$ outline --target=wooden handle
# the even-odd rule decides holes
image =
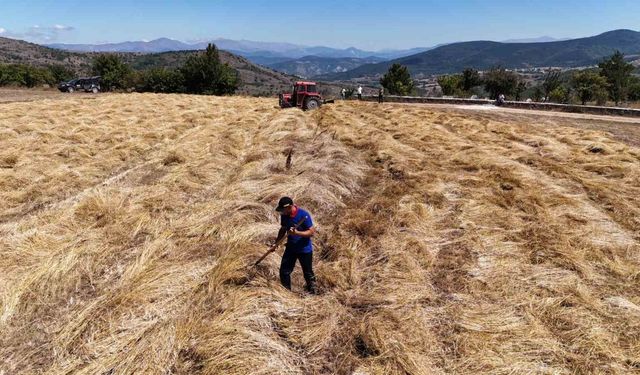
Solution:
[[[277,241],[265,254],[254,263],[254,267],[259,265],[268,255],[276,250],[282,243],[287,236],[285,235]],[[295,227],[293,228],[298,229],[308,218],[308,216],[306,216],[293,226]]]

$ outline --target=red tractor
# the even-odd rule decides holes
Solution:
[[[288,108],[297,107],[306,110],[313,110],[318,108],[323,104],[333,102],[331,101],[324,101],[317,90],[317,84],[314,82],[307,82],[301,81],[294,84],[292,93],[283,93],[279,94],[279,104],[281,108]]]

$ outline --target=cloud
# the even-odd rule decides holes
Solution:
[[[70,31],[74,30],[74,27],[65,25],[63,25],[57,24],[53,26],[53,29],[60,31]]]
[[[50,43],[58,40],[61,34],[76,30],[73,26],[58,24],[51,26],[43,26],[35,24],[22,32],[14,32],[0,27],[0,35],[7,37],[18,39],[23,39],[31,42],[40,43]]]

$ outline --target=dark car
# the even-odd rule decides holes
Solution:
[[[101,91],[100,86],[100,76],[96,76],[94,77],[78,78],[65,82],[60,83],[58,88],[61,92],[65,92],[72,93],[76,91],[81,91],[97,93]]]

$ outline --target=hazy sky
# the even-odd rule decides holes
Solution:
[[[547,35],[560,38],[588,36],[619,28],[640,29],[640,0],[547,0],[525,1],[501,0],[424,0],[348,1],[326,0],[306,2],[302,1],[231,0],[189,1],[140,1],[44,0],[0,0],[0,35],[42,43],[60,42],[77,43],[119,42],[129,40],[148,40],[165,37],[186,41],[221,38],[287,42],[309,45],[323,45],[342,48],[352,46],[364,49],[403,48],[434,45],[440,43],[480,39],[499,40],[533,37]]]

